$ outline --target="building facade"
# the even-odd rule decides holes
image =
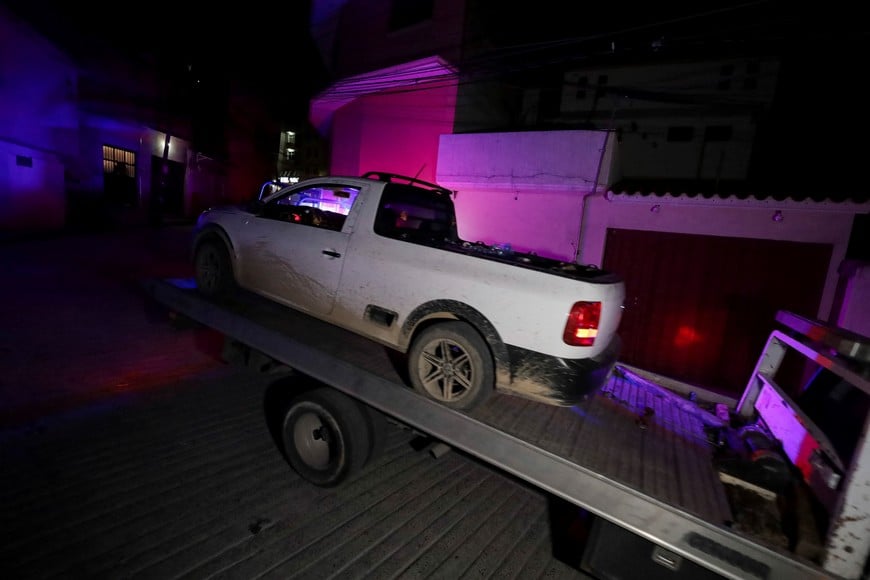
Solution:
[[[5,169],[0,175],[0,228],[7,234],[15,235],[64,229],[88,229],[193,219],[203,207],[232,199],[227,190],[227,166],[224,160],[205,155],[193,148],[191,118],[174,103],[173,91],[152,61],[132,61],[109,50],[95,51],[93,58],[82,58],[40,32],[34,25],[5,7],[0,7],[0,79],[0,151]]]
[[[856,294],[839,291],[861,274],[841,275],[843,262],[854,259],[856,230],[870,210],[869,196],[832,200],[824,190],[798,194],[753,189],[752,175],[759,163],[755,148],[779,91],[780,57],[764,36],[737,43],[728,35],[700,48],[682,36],[677,44],[650,31],[627,38],[574,35],[561,38],[553,2],[543,2],[539,11],[552,25],[538,36],[523,34],[521,18],[507,29],[491,13],[504,9],[486,1],[437,1],[409,30],[420,30],[420,44],[391,43],[401,32],[383,27],[404,1],[367,2],[365,12],[352,2],[314,2],[312,28],[338,80],[311,100],[310,119],[331,144],[331,172],[358,174],[377,170],[424,176],[456,191],[459,233],[468,240],[510,244],[518,250],[615,269],[625,276],[629,292],[623,325],[627,340],[623,360],[727,393],[738,393],[778,308],[835,322],[867,334],[866,315],[855,312]],[[373,43],[358,43],[350,58],[339,43],[361,30],[386,32]],[[435,14],[453,14],[456,29],[439,44],[426,34],[440,23]],[[708,28],[715,37],[728,18]],[[745,20],[744,14],[732,14],[730,22]],[[437,137],[437,148],[423,145]],[[321,36],[325,22],[334,28]]]

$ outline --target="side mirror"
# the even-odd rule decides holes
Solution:
[[[262,200],[278,190],[282,189],[284,185],[278,182],[270,180],[262,184],[258,196],[258,200]]]

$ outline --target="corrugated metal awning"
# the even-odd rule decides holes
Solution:
[[[748,181],[729,180],[633,179],[623,179],[611,185],[608,189],[608,196],[612,199],[621,199],[636,198],[643,201],[678,201],[692,203],[739,203],[769,205],[795,204],[815,207],[830,204],[844,204],[844,207],[860,208],[865,206],[870,210],[870,188],[866,191],[789,191],[757,186]]]
[[[326,134],[334,113],[340,108],[356,99],[365,95],[398,88],[439,81],[454,81],[457,77],[457,71],[438,55],[358,75],[340,80],[311,99],[309,119],[313,126],[322,134]]]

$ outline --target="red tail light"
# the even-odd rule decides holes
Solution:
[[[574,346],[592,346],[597,336],[600,319],[601,309],[601,302],[576,302],[572,307],[568,317],[563,336],[563,340],[566,344]]]

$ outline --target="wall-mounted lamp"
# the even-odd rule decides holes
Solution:
[[[784,218],[783,214],[780,210],[776,210],[773,214],[771,219],[775,222],[782,222]]]

